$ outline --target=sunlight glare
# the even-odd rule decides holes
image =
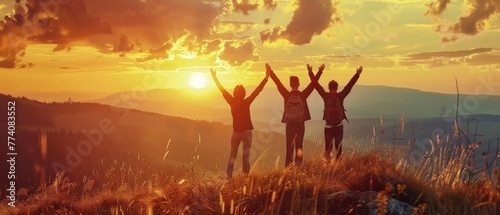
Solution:
[[[196,73],[191,76],[190,83],[191,86],[198,89],[203,88],[206,86],[207,82],[205,75],[200,73]]]

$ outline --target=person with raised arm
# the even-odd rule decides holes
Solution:
[[[279,92],[282,96],[284,100],[284,110],[281,122],[286,124],[286,150],[285,167],[288,168],[292,167],[293,157],[293,152],[295,149],[295,165],[298,166],[303,162],[303,142],[305,131],[305,121],[310,120],[311,118],[307,103],[307,99],[314,89],[315,83],[317,79],[312,78],[312,80],[302,92],[299,89],[300,84],[298,76],[290,76],[290,84],[291,90],[286,89],[285,87],[276,75],[269,64],[266,64],[266,70],[270,73],[270,77],[276,85]],[[311,70],[309,76],[314,76]]]
[[[325,158],[329,163],[331,160],[331,155],[333,148],[333,140],[335,141],[336,159],[340,159],[342,152],[343,128],[344,128],[343,123],[344,120],[348,121],[346,114],[345,115],[344,101],[351,91],[353,87],[359,78],[363,68],[361,65],[356,71],[355,75],[351,79],[342,91],[338,92],[338,84],[335,80],[331,80],[328,85],[328,92],[320,85],[318,81],[315,82],[315,88],[324,101],[324,107],[323,120],[325,120],[325,126],[324,130],[325,140]],[[323,68],[314,77],[312,74],[312,67],[308,64],[307,66],[311,80],[318,80],[322,74]]]
[[[229,94],[221,84],[217,78],[215,70],[211,69],[211,74],[216,85],[221,92],[226,102],[230,105],[233,122],[233,131],[231,141],[230,157],[227,166],[227,180],[231,179],[233,174],[234,165],[237,155],[240,143],[243,143],[243,154],[242,158],[243,174],[248,175],[250,168],[250,164],[249,159],[252,140],[252,130],[254,129],[251,118],[250,109],[251,104],[263,89],[269,77],[269,72],[266,72],[266,76],[249,96],[245,98],[246,94],[245,88],[241,85],[234,86],[233,95]]]

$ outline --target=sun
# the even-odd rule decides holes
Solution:
[[[190,81],[190,85],[193,87],[198,89],[203,88],[206,86],[207,82],[205,75],[200,73],[194,73],[191,77]]]

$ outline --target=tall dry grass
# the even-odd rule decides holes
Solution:
[[[397,136],[393,135],[394,143],[385,144],[375,141],[375,134],[370,145],[364,145],[352,138],[344,140],[345,149],[342,159],[327,164],[317,152],[322,151],[321,137],[317,139],[316,155],[309,156],[301,166],[290,169],[260,170],[254,165],[249,176],[238,174],[228,181],[220,177],[208,176],[205,172],[193,170],[199,158],[194,156],[191,169],[181,178],[174,178],[165,173],[146,174],[141,170],[133,170],[124,164],[114,163],[102,177],[102,187],[96,187],[93,179],[86,178],[80,182],[71,181],[65,173],[58,174],[50,184],[42,187],[21,198],[17,208],[9,208],[4,201],[0,207],[0,214],[189,214],[401,214],[389,205],[401,204],[407,209],[404,214],[498,214],[500,210],[500,170],[495,166],[491,174],[486,174],[488,167],[482,172],[472,169],[471,156],[474,152],[474,147],[462,147],[458,144],[454,144],[462,134],[442,140],[438,137],[431,143],[432,149],[424,154],[419,161],[408,162],[407,156],[400,156],[407,151],[407,147],[396,147]]]
[[[150,177],[144,185],[133,187],[125,183],[115,189],[94,187],[87,181],[85,193],[77,193],[71,189],[75,185],[64,174],[60,174],[52,184],[30,196],[16,208],[1,208],[2,214],[371,214],[391,211],[379,209],[387,199],[404,202],[414,207],[414,214],[496,214],[500,208],[500,201],[498,195],[499,171],[472,184],[460,179],[462,172],[458,171],[453,159],[447,164],[440,164],[440,159],[429,156],[422,166],[415,167],[399,162],[383,151],[372,151],[364,154],[352,154],[332,163],[327,164],[319,157],[307,159],[299,168],[269,171],[254,171],[247,176],[240,174],[228,181],[218,178],[209,177],[201,173],[191,172],[182,179],[170,178],[166,175],[156,174]]]

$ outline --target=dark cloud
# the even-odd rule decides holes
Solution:
[[[59,69],[64,70],[77,70],[80,68],[74,67],[70,67],[64,66],[62,67],[58,67]]]
[[[216,24],[216,19],[223,12],[220,8],[202,1],[168,0],[150,0],[146,1],[132,0],[56,0],[52,1],[42,0],[25,0],[26,8],[17,3],[14,8],[14,15],[5,17],[0,22],[0,58],[2,65],[9,66],[18,62],[27,45],[40,44],[55,44],[53,51],[71,50],[71,46],[75,44],[93,47],[104,53],[125,53],[131,51],[137,46],[139,51],[143,49],[159,50],[164,48],[165,41],[174,41],[187,35],[192,35],[184,43],[189,45],[202,44],[205,39],[213,39],[212,27]]]
[[[6,58],[8,59],[1,60],[0,63],[0,68],[15,68],[16,64],[16,59],[12,58]]]
[[[486,65],[497,64],[500,56],[496,55],[497,50],[493,48],[475,48],[477,49],[463,50],[449,51],[429,52],[410,54],[406,55],[399,63],[400,65],[405,66],[427,66],[433,68],[454,64],[482,65]]]
[[[270,24],[270,18],[265,18],[263,22],[265,24]]]
[[[53,50],[64,50],[66,46],[74,42],[85,41],[85,38],[95,35],[112,33],[111,27],[106,23],[88,13],[85,3],[81,0],[60,1],[26,0],[25,6],[27,10],[18,3],[13,7],[14,13],[12,16],[5,16],[2,22],[0,22],[0,40],[5,41],[16,41],[12,42],[3,43],[0,49],[0,56],[7,62],[11,62],[7,65],[11,67],[13,61],[15,65],[21,61],[17,60],[21,57],[28,44],[56,44],[58,47]]]
[[[321,33],[325,30],[330,27],[332,23],[336,23],[340,22],[340,17],[337,16],[333,17],[337,12],[336,4],[335,4],[330,0],[298,0],[298,9],[295,11],[291,21],[283,32],[282,35],[295,45],[309,44],[313,36],[322,34]]]
[[[226,42],[224,46],[224,50],[220,53],[219,58],[222,60],[226,61],[229,65],[234,66],[240,66],[247,61],[258,60],[258,56],[255,52],[257,47],[253,41],[249,39],[245,41],[230,41]]]
[[[171,56],[170,55],[169,51],[173,48],[173,44],[170,42],[166,42],[164,45],[159,48],[155,49],[151,49],[146,57],[135,59],[139,62],[143,62],[153,60],[160,60],[167,59]]]
[[[220,39],[215,39],[217,40],[209,41],[204,41],[206,42],[204,46],[203,46],[201,51],[199,52],[202,54],[210,54],[216,52],[217,52],[221,49],[220,44],[221,46],[222,42]]]
[[[459,39],[461,39],[457,36],[456,35],[452,36],[442,37],[441,40],[442,43],[451,43],[457,41]]]
[[[15,68],[17,63],[21,61],[18,59],[24,55],[27,44],[26,38],[22,37],[23,33],[22,25],[23,26],[26,14],[24,8],[17,3],[13,9],[14,15],[10,16],[5,16],[0,22],[0,68]]]
[[[56,52],[64,50],[69,51],[67,52],[71,51],[72,47],[72,45],[68,44],[58,44],[54,47],[53,52]]]
[[[267,29],[261,32],[260,33],[261,41],[264,42],[273,42],[279,39],[280,39],[280,34],[281,36],[282,31],[281,27],[277,26],[276,26],[272,29]]]
[[[478,66],[491,65],[500,65],[500,53],[497,52],[496,54],[494,53],[483,53],[472,56],[464,61],[470,65]]]
[[[468,2],[470,7],[470,13],[466,15],[459,18],[458,22],[452,25],[448,28],[448,32],[457,33],[468,35],[475,35],[484,29],[486,22],[496,14],[500,13],[500,1],[496,0],[473,0]]]
[[[438,16],[442,14],[442,13],[446,8],[448,4],[449,2],[450,4],[450,0],[436,0],[438,1],[431,2],[426,4],[428,8],[428,10],[425,15]]]
[[[224,11],[212,5],[204,3],[204,1],[169,0],[150,0],[146,1],[132,0],[86,0],[90,11],[112,25],[118,33],[127,35],[131,39],[138,39],[144,48],[152,48],[162,46],[164,42],[170,40],[174,41],[188,34],[194,35],[194,39],[198,42],[211,37],[211,29],[217,24],[216,19]]]
[[[447,51],[427,52],[407,54],[402,56],[398,55],[381,55],[367,54],[350,56],[352,55],[327,55],[313,56],[309,57],[311,62],[327,62],[335,65],[336,64],[343,65],[346,63],[353,67],[361,65],[367,68],[389,68],[404,67],[416,69],[429,68],[437,68],[451,65],[472,66],[481,66],[500,65],[500,50],[493,48],[475,48],[477,49],[463,50]],[[326,68],[330,68],[328,64]]]
[[[145,58],[141,60],[154,59],[158,59],[162,56],[168,58],[177,51],[182,52],[198,52],[201,46],[204,46],[206,40],[212,40],[214,36],[214,26],[218,25],[217,17],[223,13],[222,9],[217,7],[212,4],[208,4],[203,1],[167,0],[150,0],[146,1],[130,0],[86,0],[90,11],[100,17],[111,25],[118,33],[126,35],[129,39],[134,41],[136,50],[160,50],[165,49],[165,44],[174,43],[181,39],[182,49],[171,50],[169,47],[169,55],[164,55],[152,54],[153,58]]]
[[[449,51],[429,52],[420,53],[414,54],[409,54],[405,56],[409,58],[409,59],[416,60],[424,60],[438,58],[452,58],[465,57],[480,53],[489,53],[493,51],[495,49],[491,48],[477,48],[475,49],[467,50]]]
[[[20,62],[20,58],[25,55],[25,50],[27,46],[27,42],[22,38],[18,38],[14,32],[21,32],[20,28],[11,26],[9,27],[17,29],[13,30],[4,27],[2,30],[0,27],[0,68],[15,68],[16,64]]]
[[[440,23],[435,28],[436,32],[451,34],[446,36],[440,40],[444,43],[448,43],[456,41],[464,36],[473,36],[484,30],[487,22],[494,18],[496,14],[500,14],[500,1],[496,0],[471,0],[466,2],[465,7],[468,7],[468,13],[463,15],[458,18],[458,21],[452,24]],[[438,2],[434,2],[427,5],[428,9],[427,15],[440,16],[445,9],[450,0],[438,0]]]
[[[128,37],[125,35],[120,35],[120,37],[119,41],[114,44],[112,52],[129,52],[134,49],[134,45],[133,43],[129,41]]]
[[[57,1],[54,1],[54,8],[52,11],[45,8],[52,6],[43,2],[49,2],[51,1],[35,0],[31,0],[32,4],[29,6],[28,17],[31,21],[31,14],[36,14],[37,12],[46,13],[47,18],[38,21],[40,22],[47,23],[43,26],[41,26],[39,33],[30,36],[30,40],[38,43],[61,44],[68,44],[72,42],[83,41],[87,38],[96,35],[113,33],[111,26],[100,18],[96,17],[89,12],[85,3],[83,0],[60,1],[67,3],[56,6]]]
[[[285,29],[279,31],[279,37],[286,39],[293,44],[297,45],[301,45],[310,43],[313,37],[321,34],[333,24],[341,22],[340,16],[338,15],[337,4],[329,0],[298,0],[297,4],[298,8],[294,12],[292,19]],[[276,34],[276,27],[272,30],[264,31],[261,35],[262,42],[268,41],[269,42],[273,42]]]
[[[277,7],[277,2],[276,4],[275,0],[264,0],[264,8],[268,9],[273,10]]]
[[[232,0],[233,7],[233,11],[236,12],[240,12],[245,15],[249,15],[249,12],[256,10],[258,6],[258,4],[253,4],[248,0],[242,0],[242,2],[238,4],[238,0]]]
[[[34,64],[30,62],[31,63],[23,64],[19,65],[19,68],[28,68],[34,66]]]
[[[251,12],[257,10],[259,7],[259,3],[256,3],[259,1],[253,0],[252,2],[249,0],[222,0],[221,4],[226,13],[229,12],[237,12],[241,13],[245,15],[249,15],[250,13]],[[263,0],[262,8],[270,10],[274,10],[277,6],[277,3],[273,0]]]

